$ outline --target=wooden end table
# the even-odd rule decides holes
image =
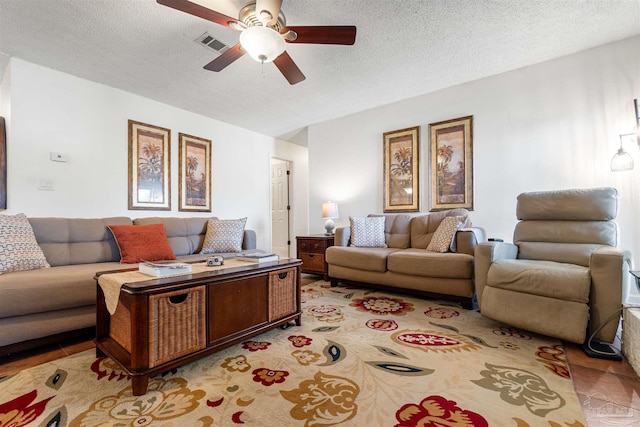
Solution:
[[[319,235],[299,236],[296,237],[297,243],[297,258],[302,259],[302,272],[306,273],[322,275],[325,281],[329,281],[328,270],[328,266],[326,262],[325,253],[327,248],[334,245],[334,235],[330,235],[318,234]]]

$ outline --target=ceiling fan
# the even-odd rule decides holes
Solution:
[[[203,67],[208,70],[219,72],[246,53],[260,63],[273,62],[291,85],[301,82],[305,77],[285,49],[285,42],[290,43],[325,44],[350,45],[355,44],[356,26],[287,26],[284,15],[281,10],[282,0],[253,0],[240,10],[238,20],[188,0],[156,0],[159,4],[193,15],[241,32],[240,37],[240,42]]]

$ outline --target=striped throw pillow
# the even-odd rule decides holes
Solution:
[[[385,217],[366,217],[362,218],[354,217],[349,217],[351,234],[351,246],[358,247],[387,247],[385,239]]]

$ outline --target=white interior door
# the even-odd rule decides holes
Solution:
[[[278,159],[272,159],[271,164],[271,174],[272,196],[271,204],[272,216],[272,252],[279,255],[282,258],[290,258],[291,254],[290,219],[289,191],[290,165],[289,161]]]

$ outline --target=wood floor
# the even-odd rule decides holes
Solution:
[[[618,426],[623,427],[640,427],[640,379],[629,363],[625,360],[620,362],[589,358],[584,354],[579,346],[571,343],[565,343],[565,348],[576,391],[583,408],[588,427]],[[87,338],[45,347],[15,355],[4,357],[0,362],[0,377],[18,372],[25,369],[79,352],[95,348],[91,339]],[[303,275],[303,284],[318,280],[315,276]],[[620,345],[619,339],[614,344],[618,349]]]

